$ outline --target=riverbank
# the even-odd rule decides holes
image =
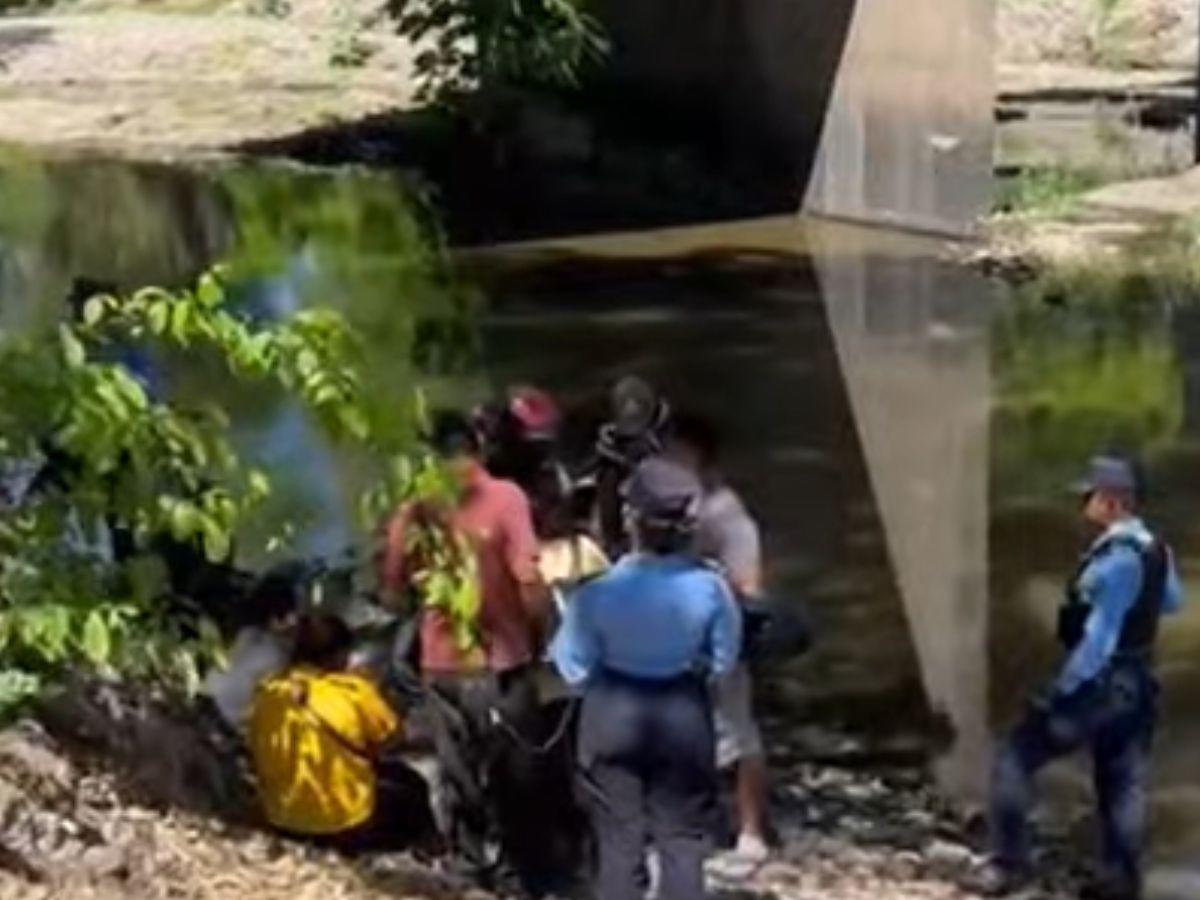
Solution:
[[[87,152],[140,159],[191,158],[224,152],[245,142],[266,140],[412,106],[412,49],[382,25],[325,17],[274,17],[241,12],[152,14],[118,10],[85,14],[0,17],[0,142],[63,152]]]
[[[168,781],[149,779],[103,754],[72,752],[37,723],[26,722],[0,733],[0,873],[0,897],[4,900],[133,900],[186,897],[192,900],[240,900],[251,895],[262,900],[372,900],[385,897],[494,899],[442,870],[437,861],[400,852],[350,860],[276,837],[245,824],[235,824],[209,812],[186,811],[178,794],[167,804]],[[713,896],[727,900],[819,900],[974,900],[955,883],[978,859],[964,824],[940,802],[920,769],[879,767],[866,770],[775,758],[776,780],[773,802],[781,845],[777,856],[749,879],[733,882],[712,876]],[[1064,900],[1072,896],[1069,882],[1045,885],[1039,898]],[[177,725],[170,733],[179,738],[187,729]]]

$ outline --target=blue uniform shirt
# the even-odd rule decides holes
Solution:
[[[605,575],[583,586],[569,602],[561,626],[550,647],[552,661],[567,684],[580,686],[601,671],[608,670],[638,678],[668,679],[702,668],[714,676],[725,675],[739,658],[741,639],[741,612],[722,576],[688,556],[658,557],[636,554],[625,557]]]
[[[1089,564],[1080,575],[1079,586],[1082,596],[1092,609],[1087,621],[1083,638],[1069,658],[1056,683],[1057,693],[1068,696],[1101,674],[1117,648],[1126,616],[1138,600],[1142,589],[1143,569],[1141,557],[1131,546],[1118,545]],[[1117,537],[1130,537],[1144,548],[1152,543],[1153,537],[1140,519],[1132,518],[1112,525],[1093,545],[1093,550]],[[1182,607],[1183,595],[1178,574],[1172,558],[1169,562],[1162,608],[1164,614],[1175,613]]]

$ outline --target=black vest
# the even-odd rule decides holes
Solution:
[[[1131,549],[1140,557],[1143,575],[1141,590],[1136,601],[1126,614],[1116,652],[1119,656],[1135,656],[1147,659],[1152,655],[1156,641],[1169,572],[1170,554],[1168,547],[1156,538],[1147,546],[1129,536],[1119,536],[1098,545],[1085,556],[1069,583],[1066,599],[1059,612],[1058,625],[1058,638],[1068,651],[1073,650],[1082,640],[1092,608],[1082,595],[1080,583],[1083,574],[1090,565],[1120,547]]]

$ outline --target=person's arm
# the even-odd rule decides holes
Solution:
[[[758,527],[747,514],[730,526],[722,542],[720,563],[725,567],[727,577],[736,595],[740,598],[752,598],[761,596],[763,592],[763,576],[761,558],[761,539]]]
[[[374,683],[364,676],[357,675],[361,682],[359,709],[361,727],[369,755],[373,757],[378,756],[384,749],[401,741],[403,737],[403,732],[399,718],[391,706],[384,698]]]
[[[711,674],[713,678],[718,679],[729,673],[736,665],[741,654],[742,636],[742,615],[740,606],[723,579],[714,576],[713,582],[716,602],[716,608],[711,621],[709,638],[711,659]]]
[[[519,586],[522,602],[530,618],[536,622],[541,622],[547,614],[550,603],[550,595],[538,569],[539,543],[534,531],[529,502],[523,492],[515,488],[505,504],[502,521],[504,532],[503,537],[507,567],[514,580]]]
[[[379,583],[385,600],[390,599],[403,590],[410,574],[408,570],[408,549],[406,545],[406,537],[414,519],[414,507],[409,503],[398,510],[386,525],[379,567]]]
[[[604,552],[610,558],[616,558],[622,555],[624,549],[629,543],[625,528],[621,490],[621,486],[626,476],[625,472],[610,460],[604,459],[596,479],[596,508],[601,540]]]
[[[593,675],[600,661],[601,653],[601,642],[588,617],[588,592],[585,587],[566,607],[557,633],[551,642],[550,657],[556,669],[567,684],[573,687],[580,687]]]
[[[1127,613],[1134,606],[1141,591],[1143,578],[1141,558],[1137,552],[1127,547],[1118,547],[1092,565],[1084,577],[1091,585],[1091,612],[1088,618],[1082,640],[1072,653],[1055,684],[1056,694],[1068,697],[1102,673],[1116,649]]]

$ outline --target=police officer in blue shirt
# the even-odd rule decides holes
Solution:
[[[689,553],[703,489],[694,475],[677,464],[657,457],[639,464],[625,490],[626,513],[636,548],[603,576],[587,584],[572,598],[550,652],[563,679],[583,694],[577,749],[582,777],[599,849],[598,900],[643,900],[646,841],[659,852],[661,900],[700,900],[704,895],[703,865],[718,788],[708,680],[727,674],[738,659],[741,639],[740,610],[721,576]]]
[[[1135,514],[1142,491],[1137,471],[1126,459],[1100,455],[1092,460],[1088,477],[1079,485],[1085,520],[1099,532],[1071,581],[1059,617],[1059,637],[1069,655],[1051,688],[1036,698],[1024,720],[1002,746],[995,763],[991,801],[992,861],[972,886],[988,896],[1005,896],[1024,888],[1031,876],[1027,819],[1035,774],[1047,763],[1085,746],[1092,751],[1102,837],[1102,869],[1086,896],[1114,900],[1136,900],[1140,895],[1147,762],[1157,715],[1158,684],[1151,669],[1160,616],[1178,611],[1182,603],[1181,587],[1170,550]]]

